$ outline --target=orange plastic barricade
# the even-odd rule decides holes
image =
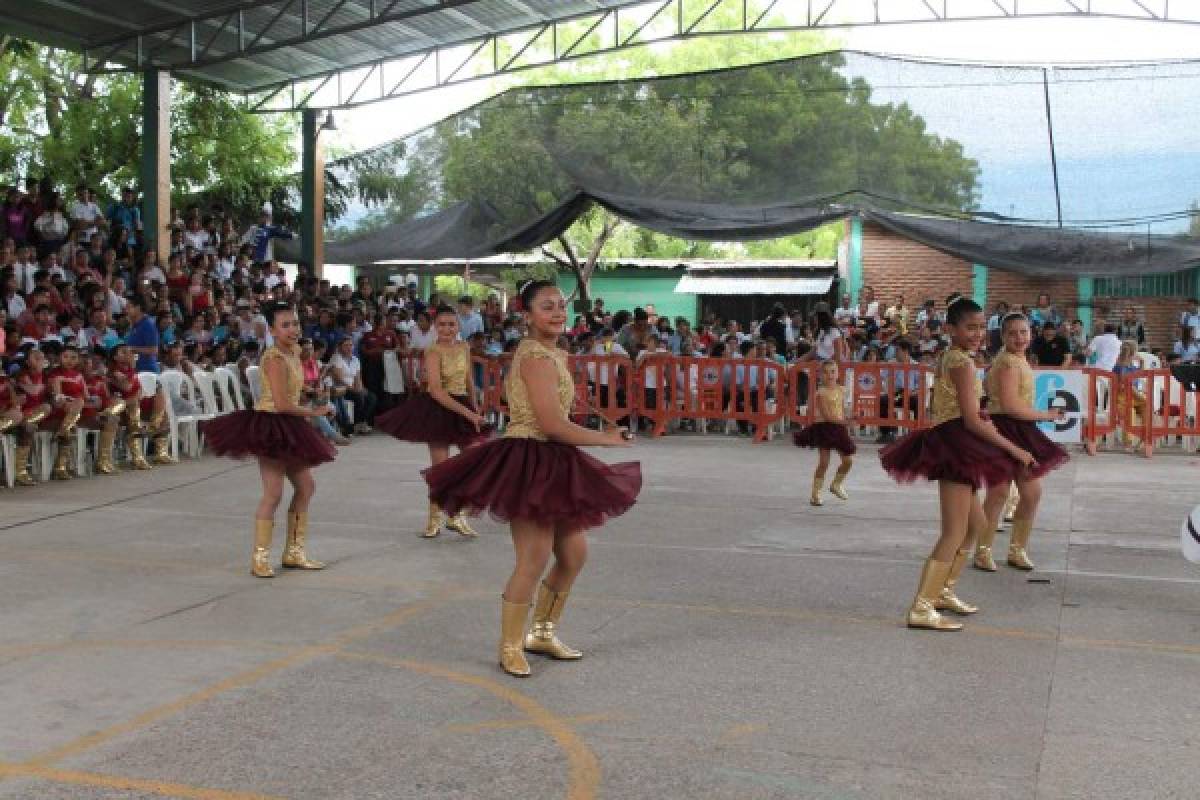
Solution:
[[[485,416],[489,414],[507,415],[507,408],[505,402],[503,385],[508,365],[511,361],[511,356],[507,354],[500,356],[472,356],[472,364],[475,369],[474,376],[479,397],[479,413]]]
[[[787,393],[786,370],[779,364],[763,359],[748,359],[655,356],[645,359],[639,371],[643,383],[649,371],[656,383],[653,407],[642,410],[655,421],[655,433],[665,432],[667,423],[673,419],[736,421],[740,426],[754,426],[755,441],[767,441],[771,425],[784,418]]]
[[[629,358],[621,355],[600,355],[587,354],[571,356],[568,361],[577,392],[572,414],[585,420],[590,416],[601,417],[610,424],[615,424],[633,415],[635,411],[635,395],[633,383],[633,365]]]
[[[1091,455],[1095,455],[1097,450],[1097,442],[1104,437],[1116,434],[1119,423],[1119,415],[1117,409],[1122,383],[1115,374],[1092,367],[1086,367],[1082,370],[1087,377],[1088,385],[1087,413],[1084,422],[1083,438],[1086,451]]]
[[[679,359],[668,353],[653,353],[641,357],[633,372],[633,384],[635,396],[633,404],[638,417],[646,417],[653,422],[652,436],[661,436],[666,434],[671,420],[677,418],[676,402],[679,397]]]
[[[1188,450],[1194,450],[1195,437],[1200,436],[1200,427],[1197,420],[1197,404],[1200,399],[1200,391],[1189,391],[1174,377],[1169,369],[1138,370],[1125,376],[1128,382],[1127,398],[1129,431],[1140,440],[1146,457],[1151,457],[1155,446],[1175,440],[1183,441]]]

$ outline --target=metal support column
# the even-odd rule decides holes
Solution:
[[[861,217],[854,215],[849,218],[850,229],[849,234],[847,287],[846,291],[850,292],[852,304],[857,305],[859,301],[859,296],[864,284],[863,265],[863,222]]]
[[[303,110],[302,137],[302,193],[301,204],[302,220],[300,233],[302,261],[308,264],[314,275],[320,278],[324,272],[323,246],[324,208],[324,155],[320,141],[321,123],[317,110]]]
[[[143,106],[141,184],[143,195],[143,237],[146,248],[156,250],[161,264],[165,265],[170,247],[170,236],[167,230],[171,220],[170,208],[171,196],[170,157],[171,144],[170,129],[171,95],[171,74],[167,71],[151,69],[143,74]]]

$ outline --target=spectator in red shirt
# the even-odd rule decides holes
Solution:
[[[384,392],[384,369],[383,358],[386,351],[395,349],[397,342],[395,331],[385,325],[383,313],[376,313],[373,318],[371,329],[362,335],[359,345],[359,353],[362,365],[363,381],[367,389],[380,398],[385,408],[391,404],[392,398]]]

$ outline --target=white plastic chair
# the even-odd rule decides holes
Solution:
[[[157,376],[167,395],[166,407],[170,438],[170,449],[172,457],[179,458],[181,450],[185,450],[194,457],[199,457],[199,423],[212,417],[204,413],[180,415],[175,412],[175,399],[185,399],[195,405],[199,402],[199,394],[194,383],[183,372],[168,370]],[[187,390],[185,397],[185,386]]]
[[[14,488],[15,484],[15,449],[16,439],[14,435],[5,434],[0,436],[0,456],[3,460],[5,482],[9,489]]]
[[[253,365],[246,368],[246,375],[250,388],[252,399],[255,405],[260,401],[262,390],[262,378],[260,369],[257,365]]]
[[[244,400],[237,384],[237,379],[234,372],[225,367],[219,367],[214,370],[213,374],[214,384],[218,393],[222,412],[229,413],[238,410],[244,410],[245,406]]]

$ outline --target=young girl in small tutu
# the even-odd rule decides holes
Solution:
[[[1063,410],[1040,411],[1034,408],[1034,374],[1025,357],[1031,341],[1031,325],[1022,313],[1013,313],[1004,317],[1001,323],[1003,347],[988,372],[985,383],[990,419],[997,430],[1008,439],[1031,454],[1036,463],[1034,468],[1016,477],[1018,501],[1012,522],[1007,564],[1018,569],[1029,570],[1035,568],[1026,551],[1041,496],[1041,477],[1067,462],[1069,457],[1065,449],[1050,440],[1037,426],[1040,421],[1061,421]],[[983,506],[989,525],[981,532],[975,549],[974,566],[982,570],[996,571],[992,546],[1002,511],[1009,496],[1009,486],[989,486]]]
[[[569,414],[576,394],[566,354],[556,346],[568,318],[564,297],[553,282],[529,281],[520,288],[520,306],[527,318],[529,334],[517,347],[505,384],[511,419],[503,437],[469,449],[424,471],[430,498],[449,514],[486,511],[510,524],[517,564],[503,592],[499,664],[510,675],[525,677],[530,671],[523,651],[541,653],[556,659],[579,659],[582,654],[562,643],[555,634],[571,587],[587,558],[586,530],[630,509],[641,487],[641,470],[637,461],[608,465],[578,449],[584,446],[629,446],[632,435],[620,428],[597,432],[572,423]],[[536,587],[538,592],[530,630],[526,636],[526,623]],[[547,574],[546,567],[552,553],[555,561]]]
[[[459,324],[457,315],[451,307],[438,307],[434,321],[437,340],[425,350],[424,361],[427,391],[413,394],[406,402],[376,418],[375,427],[401,440],[428,444],[431,465],[436,466],[449,458],[450,446],[456,446],[461,451],[487,438],[489,428],[475,409],[474,398],[476,394],[469,346],[457,339]],[[476,535],[462,511],[447,518],[436,501],[430,500],[427,524],[422,535],[427,538],[437,537],[443,525],[461,535],[471,537]]]
[[[237,411],[206,422],[203,428],[208,446],[215,454],[237,458],[255,457],[258,461],[263,493],[255,513],[254,546],[251,565],[252,575],[264,578],[275,577],[269,562],[275,513],[281,500],[285,478],[293,485],[293,497],[288,509],[287,539],[282,561],[284,568],[315,570],[324,568],[324,564],[309,558],[306,552],[308,508],[316,487],[310,470],[313,466],[334,460],[337,449],[307,420],[332,413],[332,407],[309,408],[300,403],[304,382],[299,356],[300,326],[294,309],[289,303],[276,302],[262,310],[275,343],[260,358],[261,395],[253,410]]]
[[[840,465],[829,488],[831,493],[842,500],[847,500],[848,496],[844,489],[844,481],[851,468],[857,447],[850,437],[844,413],[844,389],[839,383],[839,368],[835,361],[830,360],[822,363],[819,374],[820,385],[815,394],[816,414],[817,422],[795,433],[793,438],[795,446],[819,449],[819,459],[813,478],[810,503],[815,507],[823,504],[820,495],[832,451],[837,451],[840,456]]]
[[[963,625],[944,618],[939,612],[945,610],[964,615],[977,612],[979,608],[961,600],[954,589],[970,554],[972,541],[989,525],[975,491],[981,487],[1004,486],[1037,464],[1031,454],[1000,434],[980,411],[982,389],[971,354],[982,344],[986,325],[981,308],[968,298],[958,298],[947,309],[946,328],[952,343],[936,366],[932,405],[933,428],[912,432],[880,451],[882,467],[898,481],[910,483],[918,478],[938,481],[941,518],[940,536],[929,558],[925,561],[916,596],[907,615],[908,627],[958,631]]]

